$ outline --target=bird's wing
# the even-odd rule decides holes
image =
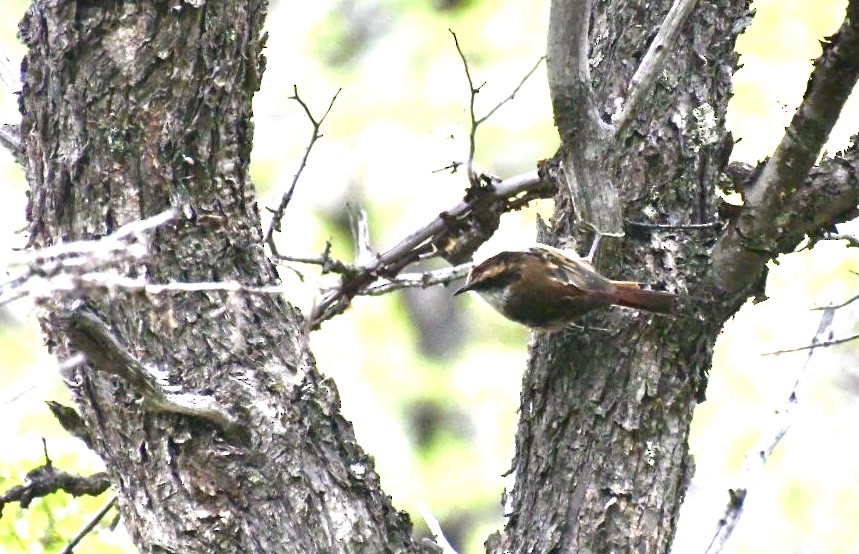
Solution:
[[[590,264],[573,253],[564,251],[544,244],[537,244],[528,249],[532,254],[541,257],[546,263],[553,277],[562,283],[573,286],[585,292],[592,293],[600,293],[611,292],[615,290],[613,282],[596,271]]]

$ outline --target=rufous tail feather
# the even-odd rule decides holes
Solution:
[[[617,287],[613,296],[613,302],[618,305],[636,309],[641,309],[656,313],[669,314],[675,312],[678,298],[675,294],[667,292],[647,290],[638,288],[638,284],[630,282],[614,282],[615,286]]]

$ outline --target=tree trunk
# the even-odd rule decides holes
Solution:
[[[693,408],[703,397],[714,344],[721,327],[749,295],[761,293],[767,259],[793,248],[805,234],[854,216],[859,186],[843,176],[828,187],[824,167],[814,186],[803,187],[801,170],[782,195],[767,182],[746,202],[742,229],[733,221],[718,221],[715,187],[731,149],[723,124],[735,61],[734,40],[748,18],[747,1],[698,2],[641,112],[612,137],[612,115],[671,2],[659,0],[642,7],[627,0],[592,0],[574,0],[553,1],[548,60],[555,118],[564,145],[542,173],[558,183],[555,217],[541,238],[550,243],[588,235],[577,222],[583,219],[610,235],[598,261],[601,272],[612,278],[639,281],[684,295],[682,313],[672,318],[612,309],[586,318],[582,328],[533,335],[523,388],[507,526],[488,541],[489,552],[667,552],[693,465],[686,445]],[[381,490],[371,459],[356,445],[351,425],[340,416],[337,388],[315,370],[302,316],[279,296],[247,292],[134,292],[79,283],[75,294],[45,302],[43,322],[51,346],[64,358],[75,348],[86,351],[88,362],[64,375],[80,408],[92,446],[104,460],[118,493],[125,525],[142,552],[434,552],[438,547],[412,539],[410,522]],[[277,284],[277,276],[263,249],[260,219],[247,169],[253,136],[251,99],[261,80],[265,0],[118,2],[34,0],[20,28],[29,52],[24,62],[21,138],[30,192],[28,211],[32,247],[107,236],[123,225],[173,209],[175,217],[138,243],[148,246],[148,256],[113,263],[117,275],[159,283],[237,282],[248,288]],[[173,390],[216,408],[214,418],[153,401],[152,390]],[[856,43],[844,53],[833,36],[829,61],[855,80]],[[780,203],[762,219],[754,204],[774,195]],[[87,335],[71,320],[105,326],[105,335]],[[590,45],[585,58],[565,56],[564,47]],[[856,147],[838,163],[857,174]],[[142,381],[117,376],[140,363]],[[789,208],[816,205],[812,218],[797,210],[780,219]],[[804,145],[804,159],[814,160],[820,147]],[[850,0],[851,21],[859,21],[859,0]],[[858,36],[849,25],[841,38]]]
[[[679,317],[664,317],[618,309],[587,317],[580,328],[533,335],[522,394],[514,464],[516,484],[511,494],[508,525],[491,543],[491,552],[665,552],[670,548],[681,502],[695,466],[686,446],[693,409],[702,398],[714,343],[724,321],[742,304],[743,296],[714,301],[708,259],[720,228],[692,225],[718,222],[715,185],[726,160],[724,118],[735,63],[734,42],[747,8],[745,0],[723,4],[698,2],[639,116],[631,123],[626,140],[603,145],[602,132],[568,124],[582,119],[574,111],[583,110],[580,90],[553,90],[556,121],[564,143],[560,156],[564,164],[592,164],[576,172],[577,181],[587,181],[590,170],[609,182],[598,182],[599,191],[583,195],[592,201],[612,185],[619,190],[625,235],[622,239],[605,238],[598,269],[611,278],[647,283],[689,296]],[[627,1],[596,2],[589,37],[594,107],[606,124],[672,2],[665,0],[635,10]],[[564,56],[563,47],[572,40],[577,15],[586,2],[554,1],[552,7],[548,59],[550,79],[564,80],[577,60]],[[556,171],[560,183],[554,219],[542,238],[549,242],[583,234],[573,221],[586,206],[571,206],[563,171]],[[603,228],[619,218],[602,217],[593,226]],[[657,228],[661,224],[694,224],[687,227]]]
[[[202,394],[224,406],[243,428],[244,441],[199,418],[149,410],[129,383],[92,361],[65,376],[81,410],[95,450],[103,458],[118,492],[124,523],[141,552],[408,552],[432,549],[412,543],[410,522],[382,493],[370,459],[355,442],[351,425],[339,415],[339,398],[333,383],[319,375],[302,339],[303,318],[279,296],[207,292],[148,295],[117,290],[110,294],[85,294],[76,307],[106,323],[119,344],[146,366],[162,370],[170,384],[184,393]],[[248,170],[253,134],[251,98],[259,86],[264,63],[260,32],[267,4],[263,0],[223,2],[126,2],[114,3],[35,0],[21,25],[21,37],[30,50],[24,62],[22,136],[31,191],[28,212],[32,245],[42,247],[64,241],[100,238],[128,223],[174,208],[180,217],[156,230],[147,261],[118,267],[119,273],[156,283],[236,281],[248,285],[274,285],[278,280],[261,244],[260,219]],[[69,355],[68,341],[51,316],[42,321],[59,356]],[[70,299],[45,304],[47,313],[56,315],[73,307]]]

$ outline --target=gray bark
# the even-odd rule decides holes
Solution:
[[[380,487],[371,459],[356,445],[351,425],[340,416],[337,389],[319,374],[302,341],[302,316],[280,297],[199,292],[152,296],[117,291],[110,295],[85,295],[81,309],[105,322],[119,343],[143,364],[166,372],[167,381],[182,392],[208,396],[226,408],[245,431],[236,437],[199,418],[149,410],[129,383],[92,361],[66,376],[92,439],[92,447],[104,460],[117,491],[124,524],[142,552],[410,552],[431,550],[412,542],[409,517],[393,509]],[[76,2],[36,0],[21,25],[21,37],[29,49],[24,65],[22,132],[30,197],[28,212],[32,246],[41,247],[63,241],[100,238],[122,225],[175,207],[181,217],[157,231],[148,263],[120,268],[131,276],[144,276],[154,283],[234,280],[248,285],[274,285],[278,278],[261,245],[260,220],[248,167],[253,135],[251,100],[260,83],[263,66],[261,29],[266,1],[210,2],[197,10],[184,2]],[[58,355],[69,354],[67,338],[54,318],[46,317],[43,324]],[[68,298],[44,305],[49,314],[59,314],[70,307]]]
[[[665,0],[638,7],[625,0],[596,1],[587,37],[565,35],[584,19],[568,9],[590,3],[555,1],[548,62],[556,119],[564,145],[554,163],[544,164],[543,175],[559,182],[555,217],[542,238],[551,242],[587,234],[575,223],[580,216],[613,235],[619,225],[626,234],[607,243],[598,266],[610,278],[640,281],[688,296],[684,313],[674,319],[614,310],[588,317],[585,328],[536,335],[523,387],[509,522],[487,545],[490,552],[665,552],[673,537],[681,500],[694,468],[686,443],[693,409],[702,398],[714,343],[724,321],[751,295],[761,294],[767,258],[793,248],[803,236],[855,215],[859,168],[855,149],[813,171],[802,188],[794,181],[769,218],[781,221],[783,234],[772,250],[752,253],[734,220],[718,221],[715,188],[731,149],[723,125],[735,61],[734,40],[749,17],[745,0],[698,4],[644,108],[619,137],[611,135],[611,115],[670,2]],[[103,458],[118,492],[125,524],[142,552],[405,552],[437,550],[412,538],[410,523],[381,490],[371,459],[356,445],[351,425],[340,416],[336,386],[319,374],[307,349],[302,316],[281,297],[217,292],[148,294],[118,291],[45,301],[44,329],[59,356],[104,345],[108,354],[91,353],[88,364],[66,375],[94,450]],[[174,208],[180,216],[154,233],[149,260],[119,267],[125,275],[146,277],[152,283],[236,281],[253,287],[274,284],[278,278],[263,249],[259,214],[247,169],[253,135],[251,101],[263,71],[261,28],[265,1],[209,2],[196,9],[186,2],[78,2],[35,0],[22,24],[21,36],[30,51],[25,59],[21,138],[30,191],[29,217],[32,247],[105,236],[124,224]],[[136,366],[159,369],[178,391],[204,396],[227,411],[231,422],[179,413],[141,401],[141,387],[120,375]],[[110,341],[68,326],[70,307],[110,330]],[[587,58],[560,55],[566,36],[579,46],[590,45]],[[665,223],[711,226],[660,228]]]
[[[607,240],[598,268],[612,278],[649,283],[685,295],[687,304],[677,318],[611,311],[585,319],[584,328],[534,335],[523,387],[514,463],[516,483],[510,497],[510,516],[504,531],[491,539],[489,552],[666,552],[671,544],[681,503],[695,466],[686,446],[693,409],[703,397],[714,344],[722,326],[750,295],[763,295],[766,260],[795,248],[804,235],[854,216],[857,197],[856,173],[820,169],[829,176],[807,179],[809,164],[794,175],[782,196],[771,191],[755,199],[748,197],[741,221],[756,220],[738,231],[736,220],[720,221],[715,187],[726,168],[731,143],[723,124],[736,58],[733,41],[750,18],[745,1],[698,2],[641,112],[623,134],[613,134],[610,117],[672,1],[649,3],[645,9],[621,0],[595,1],[589,27],[589,64],[582,64],[581,11],[589,9],[590,0],[555,0],[552,4],[548,59],[555,118],[562,141],[555,216],[541,237],[551,243],[586,235],[578,221],[602,230],[622,212],[625,236]],[[818,70],[832,64],[841,77],[839,87],[830,87],[838,107],[826,106],[827,121],[814,125],[815,133],[797,141],[811,149],[811,160],[819,152],[809,145],[840,111],[840,90],[850,90],[855,82],[854,28],[847,20],[840,36],[848,45],[835,46],[818,61]],[[763,251],[754,248],[755,240],[771,232],[778,221],[778,245]],[[856,168],[854,147],[839,160],[838,165]],[[810,211],[801,212],[819,194],[827,196]],[[712,250],[723,253],[715,266],[711,263]],[[750,199],[769,209],[749,210]],[[807,161],[810,152],[804,150],[798,160]],[[815,82],[838,81],[831,76]]]

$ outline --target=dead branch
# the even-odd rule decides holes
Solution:
[[[762,478],[765,465],[773,451],[787,432],[793,421],[794,409],[798,403],[797,391],[807,374],[810,362],[816,348],[825,345],[827,336],[832,332],[830,330],[836,308],[824,309],[819,326],[810,346],[808,355],[793,386],[782,407],[775,411],[768,430],[763,433],[753,448],[748,451],[744,459],[738,485],[728,491],[729,499],[722,517],[719,521],[706,553],[717,554],[722,551],[742,515],[748,494]]]
[[[72,539],[60,553],[61,554],[72,554],[75,548],[87,534],[89,534],[104,517],[117,503],[117,497],[114,496],[96,513]]]
[[[649,94],[686,20],[696,5],[697,0],[675,0],[664,19],[659,31],[648,48],[629,84],[627,98],[621,110],[614,118],[615,128],[614,132],[616,137],[622,137],[626,132],[630,123],[637,115],[643,101]]]
[[[453,255],[439,252],[440,256],[455,259],[451,256],[467,255],[466,260],[478,245],[471,246],[464,252],[451,245],[462,239],[463,232],[469,219],[484,216],[499,216],[520,198],[524,196],[548,198],[554,194],[554,186],[540,178],[536,171],[483,187],[483,196],[472,196],[437,217],[370,262],[359,267],[357,272],[343,273],[340,285],[324,293],[308,317],[314,329],[324,321],[344,311],[351,304],[351,299],[381,278],[391,279],[407,266],[428,253],[439,250],[438,245],[447,245]]]
[[[836,338],[828,338],[808,345],[787,349],[779,350],[762,354],[762,355],[767,356],[799,352],[807,350],[813,350],[816,348],[821,348],[833,346],[850,342],[859,339],[859,333],[844,337]],[[830,309],[836,309],[838,306],[834,306]]]
[[[436,285],[446,285],[456,280],[465,278],[473,267],[473,262],[422,273],[403,273],[392,279],[382,279],[366,288],[358,294],[369,296],[377,296],[405,288],[425,288]]]
[[[12,268],[6,271],[13,276],[0,284],[0,306],[23,297],[47,298],[59,291],[74,292],[81,283],[86,282],[88,275],[107,275],[118,278],[118,274],[103,272],[108,268],[141,261],[148,255],[150,238],[147,233],[177,217],[177,212],[171,209],[149,218],[132,222],[119,228],[116,232],[100,239],[61,243],[41,249],[27,252],[21,259],[14,262]]]
[[[327,108],[321,118],[317,121],[309,108],[299,95],[297,85],[294,85],[294,94],[289,98],[299,103],[312,126],[312,134],[301,161],[290,186],[283,196],[277,208],[272,213],[272,219],[265,235],[265,241],[269,246],[272,252],[277,255],[277,248],[273,238],[274,231],[281,231],[281,223],[286,209],[292,198],[296,185],[306,166],[311,152],[318,139],[322,137],[320,130],[322,125],[329,114],[336,100],[342,89],[338,89],[331,99]]]
[[[460,46],[456,33],[449,29],[454,40],[456,49],[461,59],[468,84],[470,97],[469,102],[470,127],[469,140],[469,152],[466,165],[469,182],[473,186],[478,186],[479,178],[474,169],[474,158],[476,150],[476,134],[479,126],[486,121],[500,109],[503,105],[512,100],[526,82],[534,73],[546,57],[542,55],[535,64],[525,75],[511,93],[492,108],[483,117],[477,118],[475,112],[475,105],[476,97],[483,85],[475,88],[466,56]],[[449,167],[455,168],[455,164]]]
[[[106,472],[99,472],[86,477],[72,474],[56,469],[48,456],[46,443],[43,438],[43,445],[45,449],[45,464],[30,471],[26,474],[23,484],[12,487],[0,496],[0,516],[7,502],[18,502],[22,508],[27,508],[33,499],[47,496],[56,492],[62,491],[76,497],[84,495],[97,496],[101,494],[111,486]]]

